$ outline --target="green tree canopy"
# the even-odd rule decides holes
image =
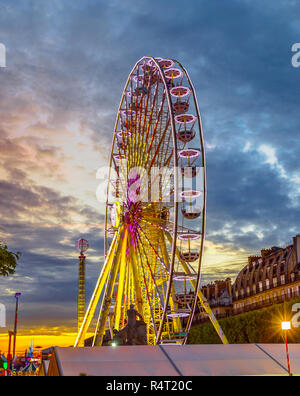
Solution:
[[[8,276],[14,274],[17,264],[17,260],[19,260],[20,254],[20,252],[15,253],[8,250],[8,247],[0,241],[0,276]]]

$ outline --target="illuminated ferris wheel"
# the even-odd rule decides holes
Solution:
[[[208,315],[223,342],[227,340],[199,288],[202,258],[204,246],[206,202],[206,181],[204,144],[200,116],[194,89],[188,74],[179,62],[169,59],[143,57],[134,66],[125,85],[116,120],[110,159],[110,172],[107,189],[105,232],[105,261],[94,292],[74,346],[81,346],[99,303],[100,309],[94,337],[94,345],[101,345],[106,331],[121,330],[126,324],[126,313],[132,303],[143,318],[147,328],[147,343],[151,345],[164,343],[173,344],[186,344],[196,307]]]

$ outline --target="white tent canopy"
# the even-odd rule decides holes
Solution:
[[[192,345],[136,346],[65,348],[55,348],[48,370],[48,375],[77,376],[81,374],[97,376],[192,376],[214,375],[218,376],[263,375],[287,375],[287,364],[284,344],[242,344],[233,344],[229,345]],[[289,345],[291,362],[291,370],[295,373],[300,373],[300,345],[296,344]]]

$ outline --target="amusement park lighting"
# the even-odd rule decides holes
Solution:
[[[118,345],[117,342],[116,343],[115,341],[111,343],[112,348],[113,347],[116,347]]]
[[[289,321],[285,322],[282,322],[281,324],[282,330],[290,330],[291,328],[291,322]]]

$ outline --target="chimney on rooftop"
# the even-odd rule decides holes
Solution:
[[[297,236],[293,238],[294,250],[295,248],[296,256],[296,260],[297,264],[300,263],[300,235],[297,235]]]

